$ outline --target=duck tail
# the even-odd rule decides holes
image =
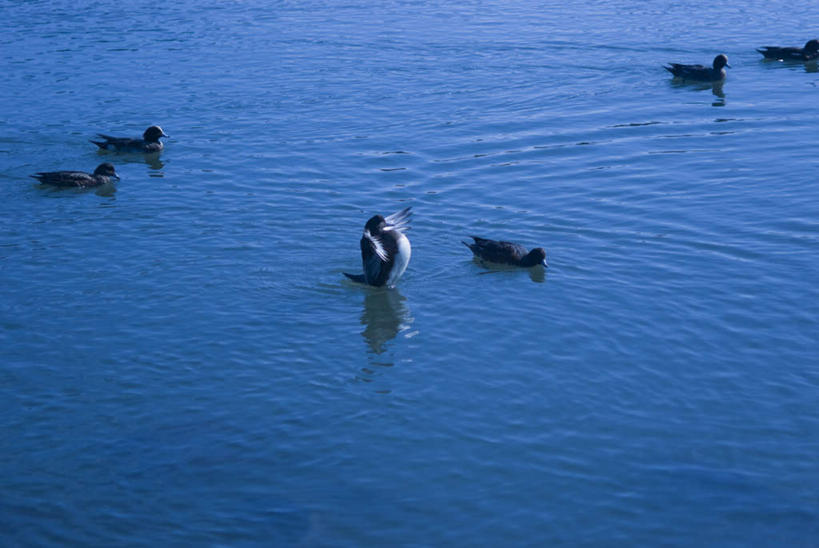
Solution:
[[[97,141],[91,140],[88,141],[96,145],[101,149],[107,149],[107,144],[108,143],[104,142]]]
[[[355,282],[364,284],[366,282],[363,274],[351,274],[344,272],[343,273],[344,275],[350,279]]]
[[[478,249],[477,243],[475,243],[471,244],[467,242],[462,240],[461,242],[468,248],[473,255],[477,256],[479,247]]]

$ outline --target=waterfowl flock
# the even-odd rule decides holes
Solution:
[[[366,222],[360,244],[363,274],[343,274],[353,282],[378,287],[393,287],[406,270],[411,256],[411,244],[405,233],[409,228],[409,221],[412,215],[410,206],[387,216],[375,215]],[[529,251],[524,247],[515,243],[472,236],[474,243],[462,242],[482,264],[494,264],[525,268],[547,268],[546,251],[540,246]],[[39,172],[31,176],[42,184],[66,188],[90,188],[111,184],[120,179],[113,164],[104,161],[91,173],[76,171]],[[101,140],[89,140],[103,150],[118,153],[156,154],[162,151],[164,146],[160,139],[167,136],[160,126],[152,125],[144,131],[142,138],[116,137],[104,134],[97,134]],[[726,78],[726,67],[731,69],[726,54],[717,54],[710,66],[674,63],[662,66],[676,79],[685,81],[718,83]],[[811,39],[802,48],[796,47],[764,46],[756,50],[768,60],[810,62],[819,60],[819,40]]]

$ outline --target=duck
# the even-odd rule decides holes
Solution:
[[[819,59],[819,40],[814,39],[807,41],[803,48],[791,47],[766,46],[761,48],[757,48],[757,51],[763,55],[767,59],[782,60],[805,61],[810,61]]]
[[[118,152],[145,153],[155,153],[160,151],[165,147],[160,140],[161,137],[169,137],[164,132],[161,127],[154,125],[146,129],[141,139],[137,138],[119,137],[115,137],[103,134],[96,134],[105,141],[89,140],[103,150]]]
[[[119,175],[117,174],[113,165],[107,162],[101,164],[94,170],[93,174],[79,171],[68,171],[40,172],[30,176],[41,183],[61,187],[75,187],[84,188],[95,187],[107,184],[119,179]]]
[[[475,243],[461,242],[472,251],[474,257],[486,262],[509,265],[527,268],[540,265],[544,267],[548,267],[545,250],[541,247],[534,248],[530,251],[518,244],[506,241],[498,241],[475,236],[471,236]]]
[[[674,77],[686,80],[710,82],[722,81],[727,76],[724,67],[732,68],[728,63],[727,55],[719,54],[714,59],[712,68],[701,65],[690,65],[673,63],[669,63],[669,66],[662,66],[667,70],[672,73]]]
[[[411,244],[404,232],[409,229],[409,220],[412,214],[410,206],[388,216],[376,215],[372,217],[366,222],[360,244],[364,274],[352,274],[344,272],[345,276],[355,282],[377,287],[394,287],[407,268],[411,255]]]

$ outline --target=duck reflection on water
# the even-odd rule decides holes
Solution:
[[[724,86],[724,81],[708,82],[695,82],[673,79],[670,82],[671,87],[684,89],[688,89],[694,91],[703,91],[710,90],[717,99],[716,103],[721,99],[723,104],[725,99]]]
[[[409,330],[413,320],[406,298],[396,288],[375,288],[367,291],[361,317],[361,324],[365,326],[361,334],[374,354],[382,354],[386,349],[386,344],[397,336],[399,332]]]
[[[127,152],[118,154],[115,160],[117,164],[145,164],[152,170],[156,172],[162,169],[166,165],[161,159],[161,155],[159,152],[147,153],[141,153]],[[98,156],[111,156],[111,153],[102,149],[98,151]],[[154,172],[151,176],[157,176]]]

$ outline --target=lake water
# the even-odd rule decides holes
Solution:
[[[3,545],[185,546],[189,545],[370,546],[376,545],[815,546],[819,543],[819,131],[817,66],[763,61],[755,46],[800,45],[817,34],[815,19],[762,2],[592,2],[278,1],[104,3],[0,1],[0,185],[0,537]],[[359,239],[367,218],[412,206],[412,262],[395,290],[369,289],[346,281],[341,273],[361,271]],[[460,242],[472,234],[547,248],[549,270],[485,270]],[[37,171],[92,168],[111,160],[123,178],[113,191],[50,191],[27,177]],[[160,159],[100,154],[89,141],[97,132],[135,136],[156,122],[171,136]],[[723,87],[675,84],[661,67],[666,62],[706,63],[722,51],[732,65]]]

